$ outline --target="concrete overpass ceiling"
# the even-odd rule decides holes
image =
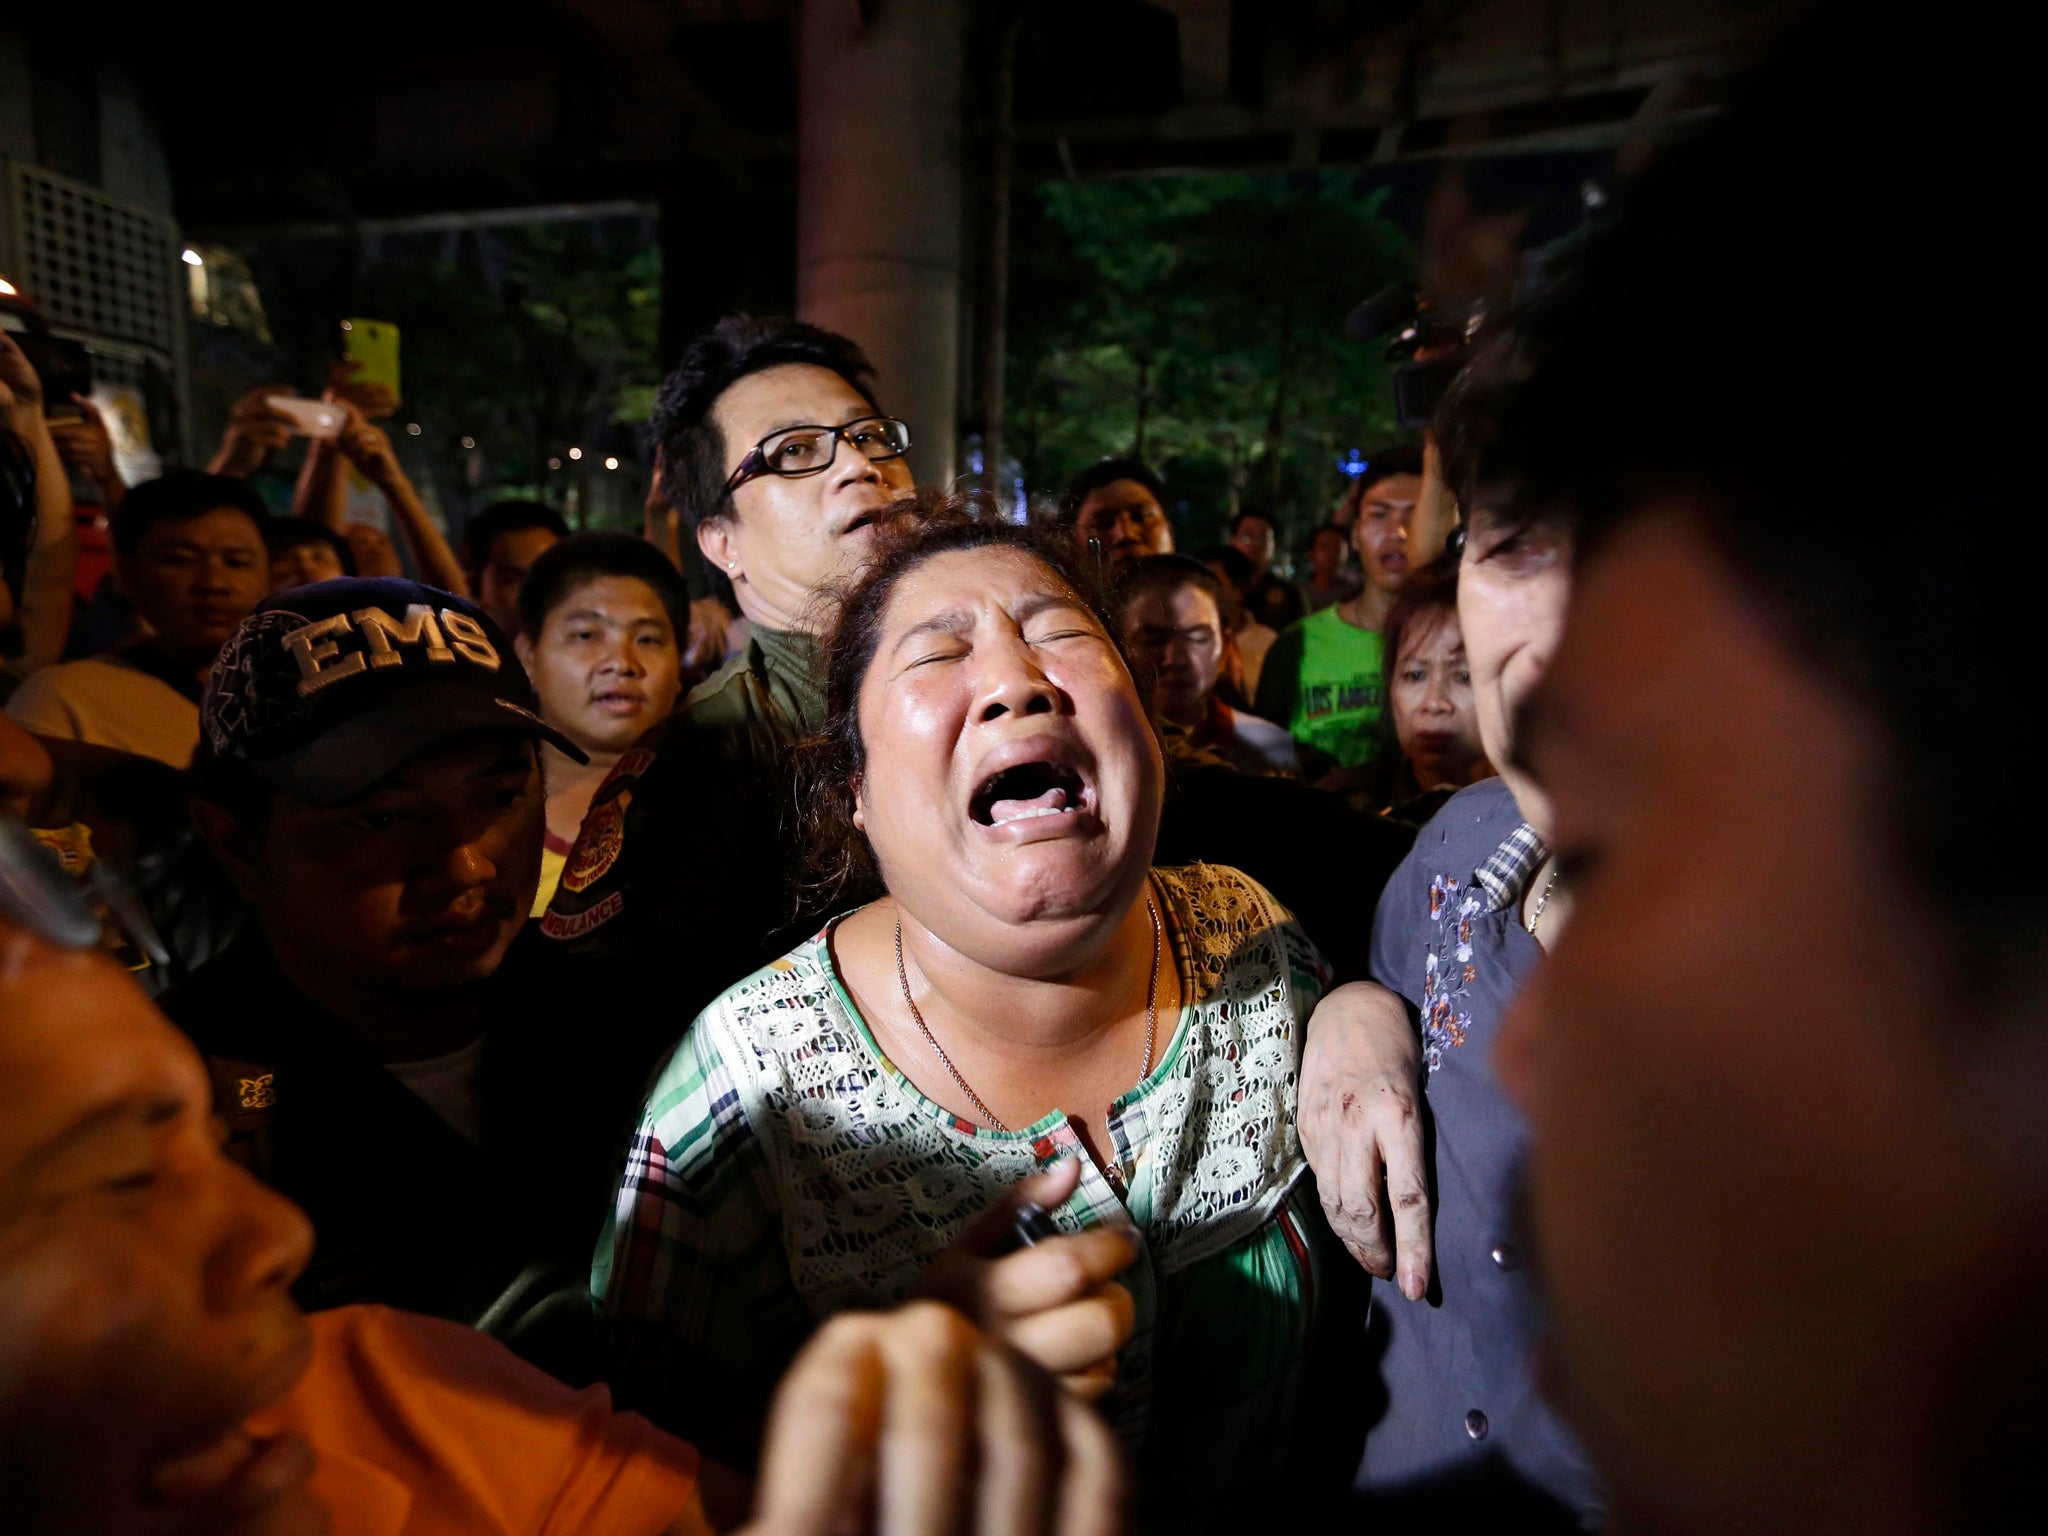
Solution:
[[[92,29],[96,47],[118,37],[133,52],[144,92],[164,124],[181,220],[198,231],[408,217],[460,209],[647,199],[682,177],[791,179],[794,148],[793,4],[675,4],[665,0],[435,0],[360,0],[331,42],[308,42],[303,28],[280,28],[274,7],[221,0],[196,24],[162,7],[117,0]]]
[[[67,24],[95,48],[123,39],[164,125],[181,221],[195,231],[412,218],[468,210],[674,199],[696,187],[757,200],[795,195],[797,0],[361,0],[326,41],[280,24],[273,4],[216,0],[201,22],[161,5],[120,0]],[[993,132],[994,63],[1006,18],[1016,14],[1016,171],[1022,177],[1364,166],[1454,154],[1611,150],[1669,117],[1712,105],[1729,66],[1791,8],[1781,0],[974,0],[966,128],[984,139]],[[898,0],[820,0],[876,17]]]
[[[1158,0],[1042,0],[1028,8],[1019,55],[1018,120],[1020,167],[1027,175],[1081,175],[1204,169],[1291,169],[1368,164],[1447,154],[1609,149],[1667,119],[1717,103],[1720,83],[1794,7],[1785,0]]]

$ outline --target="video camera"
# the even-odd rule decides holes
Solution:
[[[1484,300],[1451,309],[1433,304],[1412,288],[1397,286],[1384,289],[1356,307],[1346,322],[1346,333],[1353,341],[1368,342],[1387,337],[1387,358],[1402,362],[1393,375],[1397,420],[1403,429],[1419,431],[1429,428],[1444,392],[1464,362],[1470,344],[1483,325],[1487,312]]]

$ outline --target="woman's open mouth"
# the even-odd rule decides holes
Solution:
[[[980,825],[994,827],[1043,818],[1077,816],[1092,809],[1092,794],[1078,770],[1050,761],[1032,761],[1004,768],[984,779],[969,801],[969,817]]]

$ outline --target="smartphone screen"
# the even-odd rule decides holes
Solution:
[[[344,359],[357,364],[357,376],[366,383],[382,384],[390,390],[394,404],[401,400],[399,365],[399,331],[395,325],[385,321],[363,318],[348,318],[341,322]]]
[[[270,407],[293,420],[295,432],[312,438],[332,439],[337,436],[346,418],[344,410],[339,405],[281,395],[266,396]]]

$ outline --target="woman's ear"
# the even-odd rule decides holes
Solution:
[[[206,800],[193,799],[189,808],[193,825],[226,870],[244,899],[257,904],[263,899],[264,883],[261,874],[260,834],[251,833],[225,807]]]
[[[853,801],[852,822],[855,828],[864,835],[866,834],[865,816],[865,783],[864,778],[855,782],[852,797]]]
[[[533,671],[534,645],[528,634],[523,630],[513,639],[515,653],[522,667],[531,679]]]

